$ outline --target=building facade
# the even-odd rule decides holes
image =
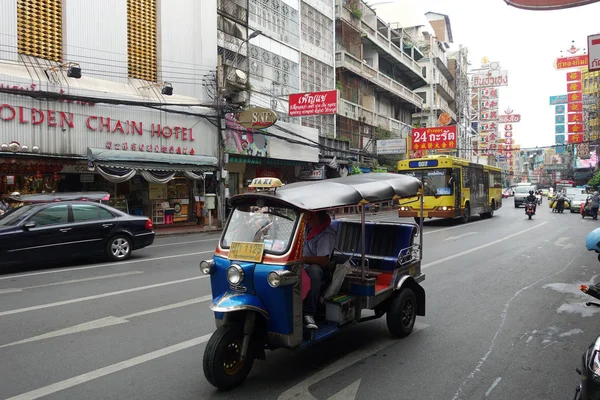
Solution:
[[[215,110],[202,106],[211,100],[203,81],[205,75],[216,67],[216,0],[180,0],[176,8],[155,0],[108,0],[103,2],[71,0],[10,0],[0,3],[0,185],[0,193],[36,193],[58,191],[105,190],[111,193],[113,204],[130,213],[152,216],[155,223],[193,220],[195,211],[204,205],[205,195],[214,192],[214,180],[204,173],[216,171],[218,142]]]

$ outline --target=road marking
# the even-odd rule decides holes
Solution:
[[[453,226],[445,228],[438,229],[425,232],[423,235],[445,231],[450,230],[462,228],[467,228],[474,225],[482,223],[488,222],[487,218],[482,220],[477,221],[473,222],[470,222],[466,224]]]
[[[111,316],[68,327],[14,342],[3,345],[0,345],[0,348],[3,348],[48,339],[75,333],[79,333],[91,330],[108,327],[129,322],[130,319],[141,316],[190,305],[212,300],[212,296],[208,295],[188,300],[135,313],[120,317]]]
[[[350,385],[334,395],[328,398],[328,400],[355,400],[359,390],[360,385],[362,378],[354,382]]]
[[[169,246],[182,245],[187,244],[198,243],[214,241],[218,241],[220,238],[220,236],[215,236],[215,238],[211,239],[206,239],[190,241],[162,244],[154,244],[148,247],[148,248],[152,248]]]
[[[485,396],[486,397],[490,396],[489,395],[492,391],[500,382],[502,378],[500,377],[498,377],[493,383],[490,388],[486,391]]]
[[[470,236],[478,233],[476,232],[468,232],[466,233],[461,235],[455,236],[450,237],[444,240],[444,241],[460,239],[464,237]]]
[[[432,262],[422,265],[421,269],[423,269],[449,261],[463,256],[480,250],[495,245],[512,238],[521,235],[544,225],[548,223],[548,220],[534,226],[512,234],[491,242],[470,249],[459,253],[454,254],[450,256],[442,258]]]
[[[576,248],[576,246],[570,243],[564,244],[562,243],[570,239],[570,237],[559,237],[554,244],[555,245],[561,247],[565,250],[571,248]]]
[[[111,365],[86,373],[25,393],[10,398],[5,400],[33,400],[59,392],[125,369],[157,359],[201,344],[208,341],[211,334],[198,337],[158,350]]]
[[[103,298],[150,289],[187,282],[195,280],[207,278],[209,276],[204,275],[195,277],[165,282],[149,285],[122,290],[112,292],[89,296],[62,301],[17,309],[9,310],[0,312],[0,317],[15,314],[54,307]]]
[[[144,258],[119,262],[117,263],[107,263],[95,265],[60,269],[55,269],[47,271],[43,271],[16,275],[8,275],[0,277],[0,281],[5,280],[33,276],[57,273],[72,271],[76,271],[99,268],[110,267],[117,267],[126,264],[130,264],[150,261],[154,261],[174,258],[195,256],[203,254],[214,254],[214,249],[209,251],[206,251],[166,256],[150,258]]]
[[[398,339],[383,338],[379,338],[362,348],[356,350],[343,358],[338,360],[284,392],[278,398],[278,400],[295,400],[299,399],[312,400],[316,399],[311,395],[309,391],[310,386],[339,372],[363,359],[372,355],[398,342]],[[430,326],[424,323],[416,322],[413,330],[413,334]]]
[[[71,280],[51,283],[20,288],[16,288],[0,289],[0,294],[21,292],[25,290],[37,288],[53,286],[74,283],[82,282],[119,277],[138,274],[142,274],[144,271],[129,271],[127,272],[120,273],[98,276]]]

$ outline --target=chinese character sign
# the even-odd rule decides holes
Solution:
[[[579,123],[583,122],[583,114],[581,113],[572,113],[568,114],[568,122],[571,123]],[[564,121],[563,122],[564,124]]]
[[[430,150],[451,149],[455,149],[457,144],[456,141],[456,126],[446,126],[442,127],[420,128],[413,128],[411,142],[413,150]]]
[[[568,124],[568,132],[571,133],[583,133],[583,124],[578,123],[574,123],[572,124]]]
[[[572,103],[581,102],[582,100],[582,93],[580,92],[572,92],[574,93],[570,93],[567,95],[568,99],[568,103]]]
[[[556,106],[555,107],[555,114],[564,114],[566,110],[565,106],[563,105],[558,105]]]
[[[566,73],[567,78],[567,82],[576,81],[581,81],[582,77],[582,73],[579,71],[573,71],[575,72],[570,72]]]
[[[572,134],[568,135],[568,143],[582,143],[583,141],[583,134]]]
[[[581,102],[578,102],[574,103],[569,103],[568,106],[568,111],[569,113],[576,112],[582,112],[583,110],[583,106]]]
[[[577,81],[579,82],[573,82],[567,83],[567,92],[571,93],[572,92],[580,92],[582,89],[582,85],[581,81]]]

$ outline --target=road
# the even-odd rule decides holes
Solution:
[[[217,234],[187,235],[159,238],[153,246],[135,253],[129,261],[118,263],[95,263],[5,272],[0,277],[0,399],[189,399],[422,399],[531,399],[570,398],[579,379],[575,371],[583,351],[600,332],[598,311],[584,306],[586,299],[578,290],[580,283],[590,282],[600,275],[597,256],[584,250],[585,235],[600,224],[575,214],[552,214],[545,201],[532,221],[526,219],[523,208],[513,209],[510,198],[492,219],[475,219],[467,224],[428,221],[425,226],[423,267],[426,274],[427,316],[419,318],[414,333],[401,341],[391,338],[382,319],[354,326],[327,341],[297,352],[281,350],[267,353],[267,361],[257,361],[249,378],[241,388],[221,394],[206,382],[202,370],[202,353],[215,324],[208,307],[210,283],[198,270],[199,260],[210,257],[217,242]],[[392,212],[368,216],[374,220],[397,219]]]

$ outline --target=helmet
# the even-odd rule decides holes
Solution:
[[[595,251],[600,254],[600,228],[597,228],[588,234],[586,238],[586,248],[590,251]]]
[[[533,189],[532,191],[531,189],[529,192],[530,195],[533,195],[534,193]]]

